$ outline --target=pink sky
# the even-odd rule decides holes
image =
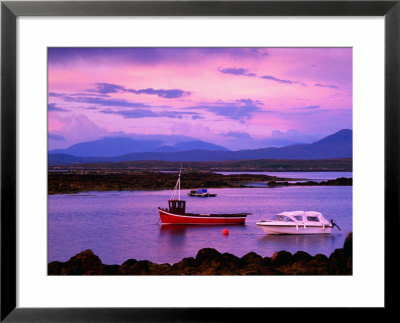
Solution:
[[[218,144],[234,150],[239,149],[279,146],[301,142],[311,142],[345,128],[352,129],[352,48],[49,48],[48,86],[48,117],[49,149],[65,148],[75,143],[110,136],[157,135],[175,135],[189,137]]]

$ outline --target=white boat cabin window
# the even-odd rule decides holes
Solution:
[[[302,221],[302,216],[294,216],[294,218],[298,221]]]
[[[307,221],[314,222],[319,222],[319,218],[316,216],[307,216]]]

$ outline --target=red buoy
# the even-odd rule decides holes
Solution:
[[[225,229],[222,230],[222,234],[225,235],[229,235],[229,230],[225,228]]]

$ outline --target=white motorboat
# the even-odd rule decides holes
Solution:
[[[270,234],[329,234],[335,225],[340,230],[334,220],[330,220],[330,222],[323,217],[322,213],[314,211],[293,211],[291,212],[283,212],[276,215],[270,220],[264,220],[256,223],[265,233]]]

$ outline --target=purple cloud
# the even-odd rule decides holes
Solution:
[[[94,92],[103,94],[114,93],[120,93],[124,92],[137,94],[141,94],[156,95],[163,98],[177,98],[188,95],[191,93],[180,89],[155,89],[151,88],[141,89],[130,89],[119,85],[107,83],[96,83],[96,89],[89,89],[85,91],[90,92]]]
[[[334,89],[338,89],[339,87],[335,85],[328,85],[317,83],[318,84],[314,84],[314,86],[319,87],[330,88]]]
[[[265,79],[270,80],[281,83],[286,84],[299,84],[303,86],[306,86],[306,84],[296,81],[280,79],[270,75],[264,75],[259,77],[262,79]]]
[[[148,48],[141,47],[123,48],[101,47],[59,47],[52,47],[48,49],[48,62],[52,65],[61,65],[65,66],[80,61],[85,61],[89,63],[95,63],[97,62],[114,64],[118,63],[122,64],[131,63],[135,64],[154,65],[168,62],[175,63],[181,63],[190,60],[190,57],[198,56],[204,59],[204,57],[234,57],[241,58],[250,57],[254,58],[267,56],[268,52],[262,48],[244,48],[234,47],[230,48],[226,47],[200,47],[186,48],[176,47],[158,48],[154,47]]]
[[[223,102],[219,101],[212,103],[200,105],[189,107],[186,109],[195,109],[197,110],[202,109],[213,113],[217,115],[226,117],[230,119],[243,121],[250,119],[256,113],[260,113],[271,112],[260,107],[263,105],[259,100],[254,101],[250,99],[242,99],[231,102]]]
[[[219,68],[218,71],[224,74],[239,75],[251,77],[257,76],[255,75],[257,74],[248,72],[248,70],[244,68]]]
[[[307,110],[318,109],[321,107],[318,105],[314,105],[310,106],[302,107],[297,107],[291,109],[296,109]]]
[[[307,86],[307,84],[301,82],[290,80],[280,79],[276,77],[269,75],[265,75],[259,76],[256,74],[248,71],[248,69],[244,68],[218,68],[219,72],[232,75],[239,76],[258,77],[262,79],[270,80],[284,84],[298,84],[303,86]]]
[[[54,103],[50,103],[52,104],[48,104],[48,112],[65,112],[69,110],[63,108],[57,107],[58,106]]]
[[[65,95],[66,94],[60,93],[50,92],[48,93],[49,97],[61,97]]]
[[[252,138],[249,134],[244,132],[240,132],[230,131],[231,132],[221,133],[220,135],[234,138],[239,139],[250,139]]]
[[[178,98],[187,95],[191,94],[190,93],[179,89],[168,89],[170,90],[158,89],[148,88],[146,89],[135,90],[133,89],[128,89],[127,92],[138,94],[141,94],[156,95],[163,98]]]
[[[96,89],[89,89],[85,91],[90,92],[95,92],[103,94],[116,93],[120,92],[124,92],[126,91],[124,87],[118,85],[107,83],[96,83]]]
[[[95,97],[79,97],[65,96],[64,99],[65,101],[74,102],[93,104],[100,105],[100,106],[121,107],[140,108],[149,107],[148,105],[141,103],[136,102],[132,102],[121,99],[107,99]]]
[[[198,113],[192,112],[186,112],[168,111],[156,112],[149,109],[122,110],[106,109],[98,111],[105,114],[113,114],[122,116],[125,118],[131,118],[135,119],[140,118],[151,118],[156,117],[154,118],[163,117],[177,119],[182,119],[184,115],[192,116],[192,120],[194,117],[198,119],[202,118]]]
[[[60,141],[64,141],[66,140],[63,136],[55,134],[49,133],[48,134],[48,139],[51,140]]]

